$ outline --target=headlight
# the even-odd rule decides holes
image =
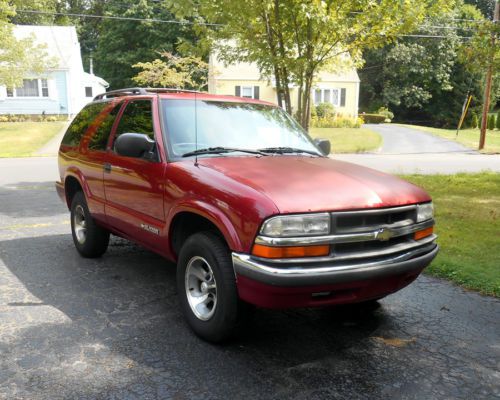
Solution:
[[[417,223],[422,222],[433,218],[434,214],[434,210],[432,201],[429,203],[421,204],[417,205]]]
[[[273,217],[266,221],[261,228],[261,234],[266,236],[275,237],[308,236],[325,235],[330,232],[330,216],[327,212],[320,214],[288,215]]]

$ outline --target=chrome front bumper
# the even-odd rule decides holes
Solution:
[[[403,274],[414,271],[419,272],[429,265],[438,253],[439,246],[432,242],[426,246],[378,261],[365,262],[361,260],[356,263],[343,264],[335,263],[331,258],[329,262],[310,263],[306,264],[266,262],[261,259],[256,259],[247,254],[232,252],[232,258],[234,270],[237,276],[240,275],[268,285],[283,286],[287,287],[344,283],[374,279]]]

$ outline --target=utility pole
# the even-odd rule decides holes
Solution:
[[[483,150],[485,143],[486,131],[488,119],[488,113],[490,105],[490,97],[492,83],[493,67],[492,62],[488,68],[486,76],[483,110],[481,124],[480,139],[479,146],[479,150]],[[500,4],[499,0],[496,0],[494,16],[493,19],[494,23],[498,23],[500,16]],[[495,35],[492,38],[492,43],[493,49],[496,44]]]

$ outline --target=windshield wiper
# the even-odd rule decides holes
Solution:
[[[208,154],[220,154],[232,152],[242,152],[251,154],[262,155],[267,156],[268,154],[258,150],[243,149],[217,146],[218,147],[214,147],[204,148],[189,152],[183,154],[182,157],[187,157],[195,155]]]
[[[322,156],[318,152],[307,150],[297,148],[287,147],[267,147],[269,148],[265,148],[257,149],[261,152],[266,153],[275,153],[279,154],[292,153],[304,153],[318,156]]]

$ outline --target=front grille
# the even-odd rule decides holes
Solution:
[[[324,244],[330,244],[330,255],[326,257],[314,257],[299,259],[284,259],[266,260],[275,263],[320,263],[337,264],[341,266],[354,264],[389,261],[395,259],[407,259],[431,251],[435,246],[436,235],[433,234],[417,241],[414,237],[414,233],[434,225],[433,219],[417,223],[417,205],[390,208],[340,212],[331,212],[331,231],[329,235],[317,237],[299,238],[268,238],[264,236],[258,236],[255,242],[275,246],[286,246]]]
[[[362,233],[383,230],[394,232],[417,226],[417,210],[416,206],[405,206],[393,208],[340,212],[332,213],[332,235],[347,235],[355,233]],[[414,241],[414,232],[403,234],[396,234],[387,240],[369,240],[338,243],[334,243],[331,247],[331,256],[334,260],[343,261],[348,260],[365,259],[369,260],[373,258],[394,257],[394,256],[429,244],[429,239],[420,241]]]

